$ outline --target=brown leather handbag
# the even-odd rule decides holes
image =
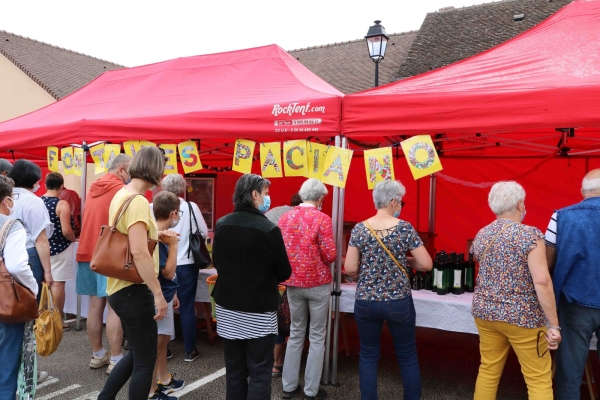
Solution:
[[[143,280],[139,274],[130,251],[128,235],[122,233],[117,230],[117,226],[119,221],[132,201],[137,195],[134,194],[127,198],[123,203],[117,212],[117,216],[112,226],[103,225],[91,259],[90,267],[95,272],[108,277],[119,279],[136,283],[143,283]],[[148,249],[151,257],[157,244],[157,240],[148,239]]]
[[[12,276],[8,271],[5,265],[4,258],[4,250],[10,229],[17,220],[8,220],[2,227],[0,231],[0,322],[7,324],[24,323],[38,318],[38,309],[36,297],[29,289],[14,280]]]

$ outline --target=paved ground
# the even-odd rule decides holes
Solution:
[[[477,335],[454,333],[418,327],[417,334],[418,349],[423,385],[423,399],[468,399],[472,398],[479,360]],[[44,383],[38,390],[37,400],[90,400],[96,398],[106,379],[105,369],[91,371],[88,367],[90,352],[85,330],[79,332],[72,329],[65,333],[60,349],[51,356],[40,360],[40,367],[48,371],[53,378]],[[209,345],[204,332],[199,332],[198,346],[202,356],[193,363],[183,363],[183,343],[179,338],[170,344],[175,356],[168,363],[171,372],[186,380],[187,386],[179,395],[182,399],[217,400],[225,398],[225,373],[222,352],[222,342],[218,339],[213,347]],[[351,314],[346,317],[350,347],[350,356],[340,353],[339,362],[339,387],[326,386],[330,399],[351,400],[360,398],[358,388],[358,343],[355,324]],[[379,371],[379,399],[402,399],[402,388],[390,335],[384,330],[382,341],[382,354]],[[500,385],[498,400],[514,400],[527,399],[527,391],[515,354],[510,354]],[[281,392],[281,379],[273,379],[273,399],[278,399]],[[582,399],[590,399],[586,391],[582,389]],[[125,388],[118,399],[127,399]],[[596,361],[593,367],[597,373],[600,369]]]

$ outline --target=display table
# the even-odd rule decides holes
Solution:
[[[478,334],[471,312],[471,306],[473,293],[465,293],[461,295],[456,295],[448,294],[444,296],[438,295],[430,291],[422,290],[412,292],[416,313],[416,326],[432,328],[456,332]],[[340,312],[353,313],[354,307],[356,287],[356,283],[343,283],[341,287],[342,294],[340,298]]]
[[[195,301],[202,303],[210,303],[211,299],[210,298],[210,294],[208,290],[208,285],[206,281],[208,277],[212,276],[217,274],[217,271],[214,267],[209,269],[202,269],[199,271],[198,282]]]

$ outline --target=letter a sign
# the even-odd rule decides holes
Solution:
[[[394,180],[394,171],[392,153],[391,147],[382,148],[364,151],[364,158],[368,188],[373,189],[376,183],[386,180]]]

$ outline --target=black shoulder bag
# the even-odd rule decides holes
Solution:
[[[205,243],[204,239],[199,231],[199,227],[191,204],[187,202],[189,208],[190,218],[190,222],[189,245],[187,257],[189,258],[191,252],[194,260],[195,266],[200,269],[204,269],[210,266],[212,262],[211,258]],[[192,218],[193,218],[197,228],[197,230],[194,234],[192,224]]]

